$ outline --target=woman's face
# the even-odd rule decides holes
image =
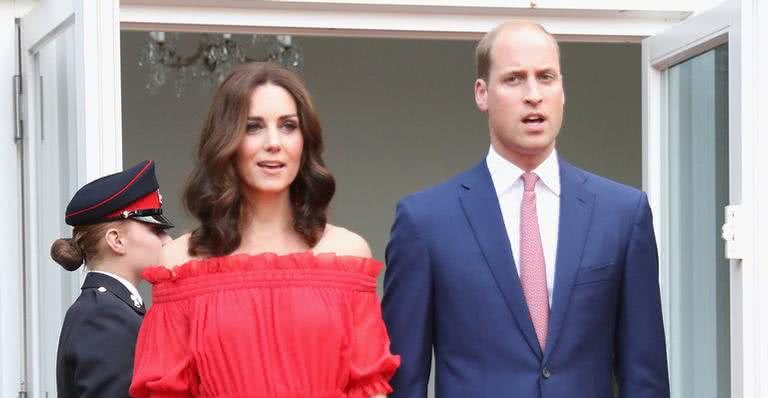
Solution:
[[[159,265],[162,247],[172,239],[163,229],[156,225],[139,221],[131,220],[127,220],[121,227],[123,234],[122,238],[125,246],[125,262],[129,264],[136,270],[140,270],[147,266],[155,265]]]
[[[248,191],[261,194],[278,194],[287,192],[291,184],[295,179],[300,169],[303,147],[303,138],[296,103],[288,91],[279,86],[267,83],[254,89],[251,95],[247,126],[238,148],[236,156],[236,168],[242,182]]]

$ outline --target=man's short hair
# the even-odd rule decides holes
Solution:
[[[550,37],[557,48],[558,59],[560,55],[560,51],[558,43],[554,36],[550,33],[540,24],[528,21],[517,20],[502,23],[484,35],[482,39],[478,42],[475,53],[476,59],[476,65],[477,77],[486,81],[488,80],[491,63],[491,51],[496,38],[502,31],[512,28],[519,28],[526,27],[533,28],[540,31]]]

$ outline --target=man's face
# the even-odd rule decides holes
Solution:
[[[500,32],[496,37],[491,50],[491,60],[488,80],[478,79],[475,84],[475,95],[478,108],[487,113],[492,144],[495,150],[512,161],[519,160],[525,163],[531,158],[539,162],[546,158],[554,147],[562,123],[565,98],[560,71],[558,50],[552,38],[534,27],[523,26],[510,28]]]

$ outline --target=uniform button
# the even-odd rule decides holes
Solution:
[[[99,287],[97,290],[102,293],[104,293],[108,290],[107,289],[103,287]]]
[[[545,367],[542,371],[542,375],[545,379],[549,379],[551,376],[551,371],[547,368]]]

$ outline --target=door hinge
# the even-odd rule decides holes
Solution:
[[[743,246],[745,238],[743,227],[743,209],[741,205],[729,205],[725,207],[725,220],[722,229],[722,238],[725,242],[725,258],[731,260],[743,259]]]
[[[14,99],[14,107],[15,121],[14,138],[15,142],[23,141],[24,136],[24,128],[23,105],[23,94],[22,79],[21,75],[13,75]]]
[[[21,25],[21,21],[19,18],[15,18],[16,43],[17,47],[16,52],[17,69],[17,74],[13,76],[14,100],[14,113],[15,117],[14,140],[16,142],[23,140],[24,134],[24,119],[23,114],[24,104],[23,99],[22,58]]]
[[[26,384],[24,381],[20,381],[19,383],[19,387],[20,389],[18,394],[18,398],[27,398],[28,396],[27,390],[26,388]]]

